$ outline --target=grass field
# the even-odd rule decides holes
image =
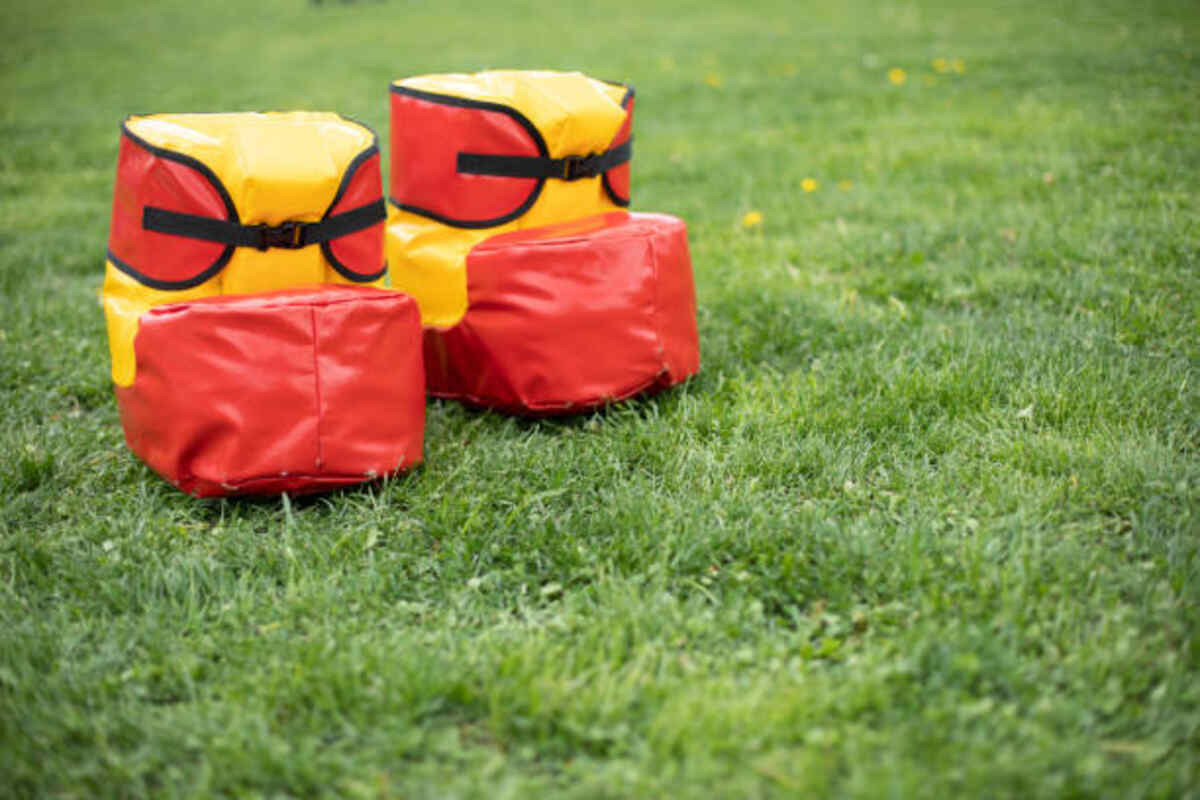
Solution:
[[[1192,2],[879,3],[739,2],[705,7],[681,0],[302,3],[6,1],[0,17],[0,756],[0,793],[17,796],[666,797],[1198,797],[1200,790],[1200,9]],[[388,484],[291,501],[198,501],[169,488],[125,450],[111,390],[99,299],[120,119],[133,111],[336,109],[387,133],[386,83],[404,75],[491,67],[576,69],[638,86],[634,205],[687,219],[697,280],[704,370],[687,387],[576,420],[526,422],[430,402],[425,466]]]

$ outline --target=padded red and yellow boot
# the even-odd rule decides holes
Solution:
[[[393,286],[416,297],[426,329],[426,368],[431,394],[519,414],[574,413],[675,384],[695,374],[699,364],[694,292],[684,224],[671,216],[628,214],[634,97],[632,89],[574,73],[503,71],[472,74],[431,75],[398,81],[391,86],[392,165],[387,243]]]
[[[131,117],[123,123],[103,295],[116,391],[127,443],[149,466],[184,491],[201,496],[316,491],[392,475],[421,461],[423,448],[424,402],[419,313],[412,298],[384,289],[384,206],[376,136],[369,128],[331,113],[166,114]]]

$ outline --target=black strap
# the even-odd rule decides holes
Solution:
[[[310,245],[323,243],[370,227],[386,219],[385,203],[382,199],[317,222],[303,222],[289,221],[277,226],[260,225],[245,225],[215,218],[177,212],[153,206],[145,206],[143,214],[143,228],[150,231],[242,247],[251,247],[263,250],[270,248],[299,249]]]
[[[508,177],[545,179],[552,178],[570,181],[598,176],[629,161],[632,156],[632,138],[624,143],[600,154],[559,158],[463,153],[457,155],[457,169],[458,173]]]

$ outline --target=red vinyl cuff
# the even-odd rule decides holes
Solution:
[[[148,287],[165,290],[180,290],[198,285],[218,274],[233,256],[235,244],[160,231],[148,226],[147,216],[162,212],[239,225],[244,223],[226,187],[209,167],[195,157],[147,143],[123,126],[120,142],[108,250],[109,259],[116,267]],[[350,281],[365,282],[382,278],[384,223],[382,219],[377,223],[320,244],[333,267]],[[382,200],[379,151],[374,145],[363,152],[347,167],[333,203],[323,212],[326,219]]]
[[[518,110],[501,104],[438,94],[401,86],[391,87],[391,145],[392,161],[389,191],[391,202],[400,208],[455,227],[474,228],[494,227],[519,217],[531,207],[541,193],[547,177],[518,177],[496,174],[477,174],[459,169],[461,155],[541,160],[549,159],[549,150],[541,132]],[[623,206],[629,203],[630,164],[628,160],[602,173],[604,184],[613,202]],[[617,147],[630,141],[632,128],[633,92],[629,90],[624,101],[628,116],[611,145]]]

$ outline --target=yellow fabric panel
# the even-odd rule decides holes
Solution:
[[[457,323],[467,311],[467,293],[465,259],[471,248],[492,235],[516,228],[516,222],[490,229],[467,229],[451,227],[389,205],[386,246],[389,269],[393,289],[407,293],[417,301],[424,326],[449,327]]]
[[[107,324],[110,352],[112,359],[112,375],[114,383],[120,386],[127,386],[133,383],[136,370],[136,362],[133,344],[137,333],[140,318],[151,307],[165,303],[180,302],[220,294],[219,276],[195,287],[179,291],[162,291],[145,286],[107,262],[105,279],[102,292]]]
[[[299,250],[284,250],[272,249],[265,251],[241,247],[237,248],[231,261],[217,276],[221,294],[240,294],[257,293],[307,284],[326,282],[331,274],[337,274],[328,264],[320,247],[310,246]]]
[[[189,155],[204,163],[216,174],[229,193],[244,224],[280,224],[288,220],[317,221],[333,200],[346,168],[355,157],[374,143],[372,131],[329,112],[271,112],[267,113],[196,114],[163,114],[129,118],[125,125],[135,135],[156,146]]]
[[[629,89],[624,86],[601,82],[603,89],[612,101],[620,105],[624,99]]]
[[[488,229],[459,229],[389,205],[386,245],[392,288],[411,294],[418,302],[424,325],[447,328],[457,323],[467,311],[466,254],[480,241],[508,231],[556,223],[619,209],[603,189],[602,176],[574,181],[546,180],[534,205],[519,219]],[[627,111],[620,104],[628,90],[575,72],[523,71],[493,71],[480,73],[429,75],[395,81],[395,85],[443,95],[502,104],[521,112],[545,138],[550,158],[601,152],[609,147],[626,119]]]
[[[375,143],[372,131],[332,113],[304,112],[217,114],[165,114],[130,118],[125,124],[133,134],[155,146],[189,155],[209,167],[229,192],[243,224],[280,224],[288,220],[317,221],[331,204],[352,160]],[[246,294],[325,283],[352,284],[328,263],[321,248],[315,245],[294,250],[237,247],[225,268],[209,280],[185,290],[169,291],[147,287],[106,261],[106,275],[102,291],[112,359],[112,378],[117,385],[128,386],[135,380],[136,362],[133,344],[141,315],[154,306],[225,294]],[[376,281],[357,285],[386,286],[386,276]]]
[[[540,131],[552,157],[603,151],[610,144],[623,123],[627,112],[619,105],[625,90],[576,72],[530,71],[514,71],[508,70],[469,74],[455,73],[420,76],[396,81],[396,85],[438,94],[501,104],[519,111]]]

